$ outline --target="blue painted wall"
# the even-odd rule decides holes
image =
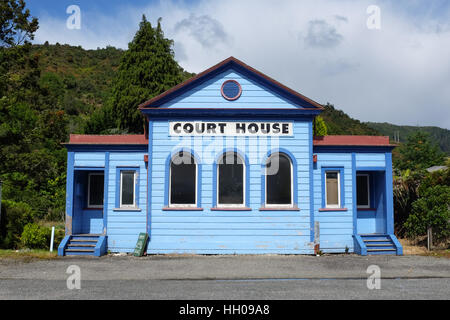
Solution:
[[[95,152],[75,152],[74,155],[74,166],[77,167],[98,167],[103,168],[105,165],[105,152],[97,152],[93,151]]]
[[[75,168],[73,180],[74,203],[67,205],[73,207],[72,233],[101,233],[105,231],[108,237],[108,250],[114,252],[133,252],[139,232],[149,232],[148,253],[208,253],[212,254],[259,253],[313,254],[313,221],[320,222],[320,247],[323,252],[336,252],[353,251],[353,224],[357,224],[357,233],[386,232],[386,218],[385,175],[384,171],[385,153],[355,153],[353,165],[351,152],[328,152],[314,151],[317,156],[317,163],[312,164],[311,125],[310,121],[294,121],[294,137],[284,137],[274,141],[266,138],[250,137],[239,139],[232,137],[188,137],[182,138],[169,136],[169,121],[150,121],[152,146],[148,150],[151,167],[149,189],[147,187],[147,166],[144,161],[145,151],[135,151],[85,152],[73,152]],[[166,211],[168,186],[168,160],[173,152],[181,149],[192,151],[201,167],[199,181],[199,201],[202,211]],[[247,165],[247,188],[246,192],[248,211],[213,211],[216,188],[214,181],[215,162],[224,151],[232,149],[244,155]],[[270,152],[284,151],[292,158],[296,177],[294,202],[300,211],[261,211],[264,201],[264,172],[261,166]],[[106,170],[107,190],[106,217],[98,210],[86,210],[85,198],[88,172]],[[342,174],[341,194],[344,211],[323,211],[323,173],[325,168],[339,169]],[[353,169],[357,172],[369,172],[374,185],[372,195],[373,211],[358,211],[354,215],[353,190]],[[118,175],[121,169],[133,169],[138,172],[137,185],[137,209],[119,210],[118,205],[119,186]],[[150,207],[146,208],[148,196]],[[370,171],[360,171],[361,167]]]
[[[109,167],[108,204],[107,222],[108,250],[115,252],[132,252],[136,245],[139,233],[146,232],[147,212],[147,169],[144,160],[144,156],[147,152],[116,152],[110,151]],[[138,173],[137,182],[137,205],[138,209],[119,209],[117,200],[120,192],[120,183],[117,183],[117,175],[121,168],[125,168],[129,170],[135,169]]]
[[[314,166],[314,220],[320,222],[320,249],[324,252],[345,252],[347,247],[350,252],[354,252],[353,241],[354,227],[356,233],[381,233],[386,232],[385,177],[384,171],[385,169],[385,153],[380,151],[379,153],[373,152],[368,153],[362,152],[340,151],[332,152],[328,151],[324,152],[316,150],[317,158],[317,162]],[[344,203],[342,208],[347,210],[329,210],[325,211],[319,210],[323,207],[324,199],[323,187],[322,184],[324,180],[323,174],[324,168],[336,169],[339,168],[343,174],[341,189],[341,197]],[[354,186],[356,192],[356,180],[353,179],[353,173],[365,172],[364,173],[370,172],[372,181],[372,192],[373,210],[365,211],[357,210],[356,205],[356,199],[353,198]],[[356,161],[352,162],[352,152]],[[363,171],[365,170],[375,170],[373,171]]]
[[[66,210],[71,218],[71,228],[72,234],[107,234],[108,250],[115,252],[129,252],[133,251],[137,241],[138,233],[146,231],[147,219],[147,167],[144,161],[144,156],[147,150],[135,151],[128,147],[124,147],[116,151],[113,147],[110,152],[99,152],[91,146],[85,150],[69,152],[73,160],[74,172],[67,170],[72,177],[68,181],[68,194]],[[136,191],[137,209],[118,209],[118,198],[120,190],[120,185],[117,181],[117,173],[123,168],[130,170],[136,170],[138,173]],[[87,209],[87,177],[89,172],[98,172],[105,171],[105,201],[103,209]],[[73,193],[72,198],[69,193]]]
[[[313,248],[310,241],[310,178],[311,140],[309,135],[310,121],[299,121],[294,123],[294,137],[282,137],[277,144],[262,138],[248,137],[242,139],[217,137],[193,137],[181,138],[169,136],[168,121],[150,121],[153,142],[149,154],[151,170],[149,221],[150,239],[148,247],[149,253],[276,253],[312,253]],[[297,178],[296,191],[297,196],[295,200],[300,211],[260,211],[262,204],[261,166],[269,151],[276,151],[280,149],[287,149],[295,157]],[[249,211],[212,211],[215,189],[213,168],[215,159],[225,150],[236,148],[248,157],[249,164],[247,171],[249,176],[248,201]],[[164,211],[163,209],[167,204],[168,181],[167,176],[168,171],[167,164],[171,154],[181,148],[191,150],[201,164],[201,197],[199,201],[203,211]]]
[[[276,92],[265,87],[256,81],[232,69],[228,70],[210,79],[198,86],[186,92],[161,106],[165,108],[263,108],[287,108],[296,109],[296,105]],[[242,88],[242,93],[240,98],[234,101],[229,101],[223,98],[220,91],[222,83],[227,80],[234,80],[238,81]]]
[[[313,172],[314,184],[314,220],[320,222],[320,249],[324,252],[344,252],[346,247],[353,252],[353,210],[352,187],[352,161],[350,153],[317,153],[317,162],[314,166]],[[333,170],[340,168],[343,186],[341,182],[341,202],[346,211],[319,211],[323,208],[324,196],[322,183],[323,179],[323,168],[328,168]]]

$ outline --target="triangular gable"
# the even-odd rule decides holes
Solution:
[[[156,97],[144,103],[139,106],[141,110],[152,108],[183,109],[200,109],[204,108],[211,109],[244,109],[248,108],[255,109],[292,109],[315,110],[322,110],[323,108],[320,104],[283,85],[275,80],[252,68],[234,57],[231,57],[227,59]],[[234,80],[238,82],[242,88],[242,94],[238,99],[231,101],[224,99],[221,93],[221,85],[228,80]]]

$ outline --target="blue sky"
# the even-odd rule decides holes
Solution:
[[[174,41],[175,57],[182,67],[191,72],[199,72],[232,55],[283,83],[320,103],[330,102],[353,117],[363,121],[385,121],[397,124],[422,125],[434,125],[450,129],[450,14],[450,1],[446,0],[277,0],[229,0],[225,1],[189,0],[137,0],[131,1],[109,0],[27,0],[27,6],[33,15],[39,18],[40,27],[36,34],[35,43],[66,43],[92,49],[109,45],[126,49],[133,36],[144,13],[153,24],[161,16],[165,35]],[[79,5],[81,13],[81,30],[71,30],[66,27],[66,8],[71,5]],[[374,11],[367,11],[372,4],[379,8],[379,29],[369,29],[367,23]]]

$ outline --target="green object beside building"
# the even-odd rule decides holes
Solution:
[[[146,245],[148,237],[148,234],[146,233],[140,233],[138,239],[134,252],[134,256],[138,256],[139,257],[143,255]]]

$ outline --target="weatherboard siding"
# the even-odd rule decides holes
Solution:
[[[254,80],[234,70],[227,70],[208,80],[194,88],[163,104],[162,107],[169,108],[259,108],[263,109],[270,108],[288,108],[293,109],[297,107],[292,102]],[[234,80],[238,81],[242,88],[242,93],[238,100],[232,101],[226,100],[221,94],[221,86],[225,80]]]
[[[105,163],[105,152],[75,152],[74,157],[74,166],[77,167],[104,167]]]
[[[115,252],[132,252],[136,245],[139,233],[146,232],[147,214],[147,169],[144,160],[144,156],[146,152],[131,152],[110,152],[108,186],[108,193],[107,202],[108,200],[107,232],[108,250]],[[117,210],[118,193],[121,185],[117,183],[117,168],[122,168],[120,167],[137,169],[139,173],[137,179],[138,189],[137,206],[141,211],[129,210]]]
[[[352,157],[350,153],[325,153],[317,152],[317,162],[314,166],[313,172],[314,196],[314,221],[319,222],[320,226],[320,249],[324,252],[345,252],[347,247],[349,252],[353,252],[353,214],[352,183]],[[320,211],[323,207],[324,196],[322,184],[324,179],[322,178],[323,172],[322,168],[342,168],[344,176],[343,178],[344,186],[341,186],[341,191],[345,194],[340,198],[344,200],[342,207],[348,209],[345,211]]]
[[[260,253],[312,253],[312,246],[310,242],[310,202],[309,198],[310,162],[310,145],[311,141],[308,137],[310,122],[293,122],[294,137],[281,137],[278,144],[273,144],[262,138],[246,137],[241,139],[217,137],[191,137],[181,138],[169,137],[168,121],[155,121],[150,123],[152,135],[152,151],[149,157],[151,164],[151,197],[149,213],[150,234],[147,253],[203,253],[207,254]],[[297,178],[297,196],[296,201],[300,211],[259,211],[263,203],[261,180],[262,164],[265,160],[268,152],[279,148],[288,150],[295,157]],[[213,163],[224,151],[234,147],[247,157],[248,191],[247,195],[249,211],[217,211],[211,210],[215,193]],[[168,186],[168,173],[167,160],[174,151],[180,150],[180,148],[191,149],[201,166],[199,203],[203,211],[166,211],[162,208],[167,206]]]
[[[385,154],[383,153],[356,153],[356,166],[359,167],[385,167],[386,165]]]

